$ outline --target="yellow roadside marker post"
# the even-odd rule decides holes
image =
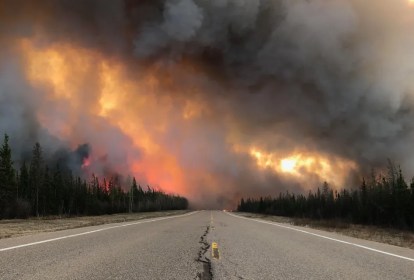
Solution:
[[[213,242],[211,248],[212,246],[212,257],[216,259],[219,259],[220,258],[219,254],[218,245],[216,242]]]

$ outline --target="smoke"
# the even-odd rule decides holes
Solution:
[[[268,0],[209,0],[107,1],[97,0],[71,1],[67,0],[31,2],[1,0],[0,9],[0,131],[10,134],[17,161],[29,153],[34,142],[39,140],[51,156],[64,149],[70,157],[64,161],[78,173],[117,174],[134,174],[139,182],[151,184],[167,191],[187,195],[194,205],[201,207],[231,207],[240,196],[270,195],[283,191],[305,191],[325,181],[338,188],[349,186],[355,178],[384,163],[387,157],[400,163],[413,176],[414,164],[412,151],[414,108],[413,92],[414,54],[414,37],[408,35],[414,27],[414,8],[408,1],[368,0],[310,0],[306,1]],[[288,159],[292,164],[283,167],[282,159]],[[84,158],[91,161],[85,169]]]

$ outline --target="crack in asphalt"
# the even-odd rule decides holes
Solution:
[[[209,243],[207,241],[207,236],[210,230],[210,226],[207,226],[207,227],[204,233],[200,238],[199,242],[201,245],[200,249],[198,253],[198,258],[195,260],[202,265],[202,271],[198,272],[196,277],[194,278],[197,280],[212,280],[213,278],[212,267],[210,258],[207,257],[206,254],[210,247]]]

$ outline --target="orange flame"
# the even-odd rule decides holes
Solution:
[[[199,176],[206,184],[219,185],[214,176],[203,171],[194,169],[188,176],[178,160],[176,148],[169,143],[165,144],[165,133],[177,126],[209,113],[208,108],[202,101],[197,99],[197,88],[184,89],[175,84],[170,76],[155,66],[138,75],[131,76],[123,64],[115,59],[96,52],[66,43],[61,43],[48,46],[37,46],[34,41],[22,40],[20,46],[26,65],[27,76],[34,87],[42,89],[41,103],[38,118],[42,125],[52,134],[70,143],[74,147],[90,140],[79,127],[83,125],[82,116],[86,114],[92,127],[88,127],[92,135],[100,135],[108,124],[120,130],[131,142],[131,147],[127,148],[126,162],[127,170],[122,170],[123,173],[131,173],[151,185],[158,186],[165,191],[177,193],[198,193],[190,187],[195,182],[191,176]],[[250,149],[235,145],[235,152],[250,154],[255,159],[259,169],[267,169],[302,180],[307,176],[314,175],[321,179],[335,182],[341,184],[347,172],[355,167],[354,163],[345,159],[330,157],[304,150],[287,155],[276,151],[269,152],[254,148]],[[90,168],[93,164],[93,160],[104,156],[110,146],[99,145],[103,139],[99,139],[93,144],[93,155],[83,162],[82,168]],[[175,95],[174,101],[171,94],[159,94],[161,88]],[[191,93],[192,99],[184,98],[186,91]],[[230,143],[237,143],[237,139],[232,139],[229,135]],[[187,61],[183,67],[192,67]],[[109,143],[114,146],[121,143]]]
[[[89,157],[87,157],[83,159],[82,163],[81,168],[84,169],[88,168],[91,164],[91,158]]]
[[[41,99],[45,109],[38,112],[38,118],[41,123],[50,133],[63,140],[69,141],[74,148],[80,143],[89,141],[86,136],[81,135],[77,127],[82,124],[79,116],[86,113],[97,120],[102,119],[121,130],[133,143],[133,149],[144,152],[141,158],[128,157],[129,170],[123,170],[145,179],[146,183],[160,186],[164,191],[182,193],[184,183],[181,168],[173,155],[157,141],[157,134],[164,132],[172,107],[166,100],[163,108],[168,110],[163,113],[158,112],[159,103],[164,101],[154,96],[153,91],[161,82],[158,74],[150,71],[139,78],[132,80],[128,78],[121,63],[95,52],[65,43],[56,44],[46,47],[38,46],[32,41],[26,39],[21,41],[20,47],[26,63],[27,77],[35,87],[44,89],[45,95]],[[99,134],[103,125],[96,121],[95,126],[91,128],[95,134]],[[100,154],[93,158],[101,157],[106,152],[93,147],[93,152]],[[85,168],[91,165],[91,158],[87,158],[81,167]]]
[[[269,169],[279,173],[283,173],[289,176],[293,176],[300,179],[304,179],[313,174],[317,176],[322,181],[327,181],[342,188],[346,177],[346,176],[351,170],[356,169],[356,164],[349,160],[336,157],[330,157],[315,153],[307,152],[296,152],[286,157],[274,152],[265,152],[255,148],[250,148],[250,155],[255,158],[258,166],[263,169]]]

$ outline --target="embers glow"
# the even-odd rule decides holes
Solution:
[[[84,169],[88,168],[91,164],[91,159],[88,155],[88,157],[86,157],[83,159],[81,168]]]

